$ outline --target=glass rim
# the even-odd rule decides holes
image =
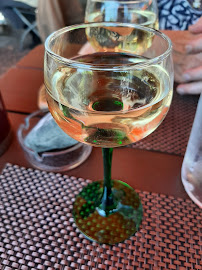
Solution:
[[[87,23],[77,24],[65,27],[58,30],[50,34],[47,38],[45,42],[45,52],[49,54],[49,56],[53,58],[67,66],[70,66],[74,68],[78,68],[90,70],[109,71],[117,71],[137,69],[144,68],[153,65],[155,65],[167,58],[171,54],[172,50],[172,43],[170,39],[166,35],[159,31],[152,28],[147,27],[137,24],[126,23],[112,22],[93,22],[91,23]],[[84,29],[88,27],[104,27],[102,26],[113,27],[127,27],[141,30],[153,33],[166,41],[168,45],[168,47],[165,52],[151,59],[148,59],[142,62],[138,63],[134,63],[119,65],[111,67],[107,65],[93,65],[89,63],[80,62],[72,59],[63,57],[53,52],[50,47],[50,42],[65,33],[71,31],[80,29]]]

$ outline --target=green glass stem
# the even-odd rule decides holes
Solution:
[[[139,196],[135,192],[132,187],[119,180],[111,180],[111,173],[112,157],[113,149],[111,148],[102,148],[104,171],[104,181],[93,182],[84,187],[75,199],[73,210],[74,219],[78,228],[88,239],[93,240],[99,243],[110,244],[115,244],[123,241],[127,239],[137,231],[141,222],[143,213],[142,206]]]
[[[104,170],[104,174],[103,193],[101,199],[101,203],[99,207],[101,209],[104,211],[103,215],[107,216],[112,213],[114,212],[112,211],[116,208],[116,204],[112,191],[112,185],[111,172],[112,158],[113,148],[102,148],[103,162]]]

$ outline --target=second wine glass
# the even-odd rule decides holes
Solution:
[[[158,29],[158,11],[157,4],[156,0],[88,0],[87,2],[85,16],[85,22],[115,22],[132,23],[139,24],[156,29]]]

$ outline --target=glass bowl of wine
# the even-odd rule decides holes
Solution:
[[[100,243],[113,244],[124,241],[136,232],[141,224],[143,209],[138,194],[127,184],[119,180],[111,180],[111,165],[113,148],[128,145],[136,142],[147,136],[157,128],[165,117],[171,104],[173,89],[173,66],[171,53],[172,49],[170,40],[163,34],[153,29],[134,24],[120,23],[100,22],[71,26],[59,30],[48,37],[45,44],[45,58],[44,72],[48,106],[51,113],[57,123],[65,132],[76,140],[95,147],[101,147],[102,151],[104,167],[104,176],[102,180],[87,185],[76,197],[73,208],[73,214],[77,226],[87,238]],[[90,48],[82,50],[88,41]]]

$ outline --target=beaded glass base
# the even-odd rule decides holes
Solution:
[[[73,211],[75,222],[80,231],[89,239],[98,242],[98,243],[113,244],[121,242],[127,239],[137,231],[141,222],[143,213],[142,206],[141,202],[138,195],[130,186],[123,182],[116,180],[112,180],[112,189],[114,204],[108,213],[104,211],[101,204],[101,200],[103,192],[103,181],[94,182],[86,186],[79,194],[76,198],[74,204]]]

